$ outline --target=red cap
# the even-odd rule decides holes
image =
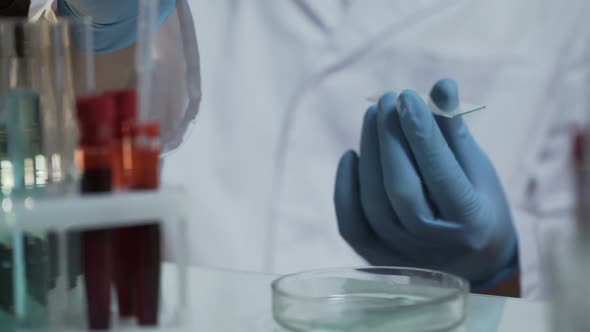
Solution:
[[[135,121],[137,117],[138,109],[138,98],[136,90],[121,90],[109,93],[114,97],[116,106],[117,114],[117,120],[119,123],[126,122]]]
[[[114,99],[109,95],[93,95],[89,96],[79,97],[76,102],[78,119],[80,126],[80,135],[81,145],[101,145],[110,143],[113,138],[113,130],[115,118],[115,110]]]
[[[115,119],[115,107],[113,98],[108,95],[93,95],[87,96],[79,97],[76,102],[78,119],[80,123],[87,124],[98,124],[102,123],[107,124],[113,123]]]

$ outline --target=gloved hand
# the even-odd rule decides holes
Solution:
[[[451,119],[434,116],[425,103],[415,92],[405,91],[398,97],[392,93],[384,95],[376,106],[370,108],[365,114],[359,158],[353,150],[343,155],[338,168],[334,200],[340,233],[356,252],[375,265],[420,267],[441,270],[461,276],[471,281],[472,287],[482,289],[498,284],[518,270],[517,239],[509,208],[501,185],[490,161],[474,140],[460,117]],[[451,80],[441,80],[432,88],[431,97],[440,109],[453,110],[459,102],[456,83]]]
[[[57,4],[58,14],[62,16],[70,16],[77,17],[88,16],[92,17],[94,37],[94,48],[97,53],[106,53],[118,50],[129,46],[133,44],[137,38],[138,0],[58,0]],[[162,25],[169,16],[176,8],[176,0],[159,0],[159,19],[158,24]]]

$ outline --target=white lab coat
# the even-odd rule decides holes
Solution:
[[[163,177],[165,183],[185,185],[195,204],[188,234],[193,264],[280,273],[330,266],[351,266],[365,264],[338,235],[332,198],[337,160],[346,149],[358,146],[366,97],[393,87],[410,87],[425,92],[441,77],[454,77],[459,83],[463,100],[488,105],[488,110],[465,116],[472,132],[492,159],[506,189],[519,235],[523,290],[526,297],[543,294],[539,249],[543,247],[542,232],[553,227],[564,227],[572,221],[573,201],[569,159],[571,124],[579,122],[579,115],[587,108],[588,30],[584,23],[589,7],[585,0],[557,1],[379,0],[276,0],[187,0],[192,9],[201,53],[203,100],[195,132],[165,162]]]
[[[442,76],[457,79],[463,100],[488,105],[485,111],[465,116],[472,132],[494,162],[510,202],[519,235],[523,290],[526,297],[542,294],[539,250],[543,245],[541,233],[551,226],[563,227],[572,221],[573,196],[569,169],[570,125],[578,121],[577,114],[587,108],[588,29],[584,21],[588,12],[586,1],[454,1],[432,0],[410,1],[376,0],[366,1],[322,0],[265,1],[189,0],[194,15],[201,53],[203,100],[195,131],[184,145],[167,159],[164,168],[164,182],[185,185],[193,197],[194,209],[189,234],[193,263],[237,269],[288,272],[328,266],[352,266],[364,263],[339,236],[331,197],[338,159],[346,149],[358,146],[363,114],[367,106],[365,97],[392,87],[410,87],[425,92]]]

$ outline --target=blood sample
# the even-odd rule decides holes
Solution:
[[[115,111],[113,96],[103,95],[99,96],[84,97],[77,100],[77,108],[80,130],[80,145],[83,162],[81,185],[81,192],[85,194],[94,193],[106,193],[112,191],[112,147]],[[82,232],[82,242],[83,269],[86,293],[88,320],[89,328],[93,330],[110,328],[111,285],[113,265],[111,229],[101,229]]]
[[[115,139],[113,159],[114,167],[114,184],[117,189],[124,190],[129,189],[131,184],[132,168],[132,143],[131,130],[137,119],[137,94],[135,90],[124,90],[111,93],[115,99],[116,109]],[[114,262],[115,266],[114,275],[114,281],[116,288],[118,302],[119,314],[121,318],[130,318],[134,316],[135,312],[134,298],[135,294],[135,285],[132,276],[134,274],[135,258],[134,234],[133,227],[122,227],[114,230]]]
[[[116,189],[125,189],[129,187],[132,166],[131,151],[131,127],[137,122],[137,94],[135,90],[123,90],[110,93],[114,96],[116,110],[115,135],[115,152],[113,156],[114,164],[113,182]]]
[[[156,326],[158,322],[158,317],[160,286],[161,252],[161,229],[160,224],[157,220],[152,223],[147,223],[133,228],[136,254],[135,279],[136,286],[135,297],[136,313],[139,324],[143,326]],[[131,190],[155,190],[159,188],[160,132],[158,123],[148,123],[134,126],[133,131],[133,172]]]

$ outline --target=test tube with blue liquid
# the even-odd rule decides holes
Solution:
[[[37,195],[37,189],[42,190],[46,181],[42,171],[45,166],[38,156],[42,156],[41,139],[39,93],[36,83],[38,78],[35,59],[30,49],[36,32],[25,20],[0,21],[1,38],[0,58],[2,59],[0,73],[2,79],[0,124],[0,146],[3,150],[0,154],[0,179],[2,183],[2,235],[3,245],[0,249],[2,273],[11,277],[10,289],[6,289],[1,292],[2,301],[7,305],[7,317],[13,317],[12,322],[5,320],[13,329],[19,326],[40,327],[44,325],[44,305],[46,301],[45,270],[47,263],[46,241],[43,234],[25,233],[18,228],[18,223],[11,210],[12,204],[21,198]]]
[[[66,257],[65,238],[60,242],[55,236],[51,242],[49,230],[37,233],[24,233],[14,226],[19,224],[10,207],[18,205],[31,205],[34,200],[70,194],[67,189],[76,187],[75,164],[74,158],[77,141],[77,130],[74,112],[74,79],[73,56],[84,53],[79,49],[88,49],[86,44],[77,49],[72,42],[74,33],[78,33],[77,40],[86,41],[90,28],[88,19],[32,23],[22,20],[0,20],[0,161],[0,183],[2,191],[2,210],[0,214],[0,277],[10,276],[10,282],[0,284],[0,331],[11,331],[12,327],[39,328],[46,325],[49,317],[47,310],[49,292],[55,289],[57,276],[66,278],[70,259],[56,257]],[[88,75],[82,74],[77,77],[86,80]],[[83,62],[85,55],[79,55]]]
[[[6,123],[6,110],[4,106],[5,96],[9,88],[11,81],[10,76],[11,70],[12,52],[8,51],[12,49],[14,34],[13,36],[11,27],[7,24],[0,24],[0,177],[2,193],[10,192],[13,177],[11,169],[8,171],[6,166],[10,164],[8,153],[8,141]],[[5,331],[13,331],[15,327],[15,319],[14,314],[15,310],[13,293],[14,287],[14,281],[13,274],[14,270],[13,227],[7,222],[6,218],[0,218],[0,281],[0,323],[0,330]]]

